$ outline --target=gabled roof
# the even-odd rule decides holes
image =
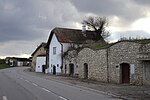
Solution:
[[[94,39],[95,32],[91,31],[87,31],[85,32],[86,36],[85,37],[82,33],[82,30],[75,29],[61,28],[54,28],[51,32],[48,40],[47,45],[49,45],[52,38],[53,34],[55,34],[59,42],[64,43],[82,43],[86,41],[87,40],[94,40],[95,38]]]
[[[42,42],[31,55],[32,56],[42,47],[46,48],[44,47],[46,47],[46,43]]]
[[[19,61],[32,61],[30,59],[26,58],[22,58],[14,57],[10,57],[10,59],[13,59]]]

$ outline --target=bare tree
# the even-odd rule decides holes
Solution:
[[[106,28],[108,25],[108,21],[106,17],[102,17],[98,16],[94,17],[95,16],[90,16],[85,19],[87,20],[83,20],[83,23],[87,25],[90,30],[95,31],[96,35],[95,33],[95,37],[96,41],[100,41],[99,40],[103,42],[104,41],[105,43],[105,40],[103,40],[109,36],[109,33],[106,29]]]

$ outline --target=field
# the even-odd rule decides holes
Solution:
[[[6,64],[5,65],[5,60],[4,59],[0,59],[0,69],[9,68],[10,66]]]

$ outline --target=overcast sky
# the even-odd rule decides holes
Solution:
[[[130,36],[135,37],[150,37],[150,0],[0,0],[0,57],[12,56],[16,56],[29,57],[31,54],[41,42],[47,42],[50,30],[56,27],[78,28],[81,29],[81,23],[85,16],[95,15],[102,16],[106,16],[109,20],[109,25],[108,29],[111,34],[110,40],[113,41],[125,36],[130,37]]]

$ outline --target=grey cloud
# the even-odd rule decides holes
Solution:
[[[140,12],[143,10],[138,6],[137,7],[136,3],[132,2],[132,0],[127,0],[129,1],[123,0],[81,0],[83,1],[79,0],[72,0],[72,2],[78,10],[86,13],[92,13],[97,14],[103,16],[117,16],[121,18],[123,20],[130,21],[130,22],[135,20],[136,19],[137,19],[144,16],[144,14]],[[137,10],[138,8],[138,12]]]
[[[65,26],[64,23],[69,23],[75,20],[76,20],[76,15],[77,17],[76,11],[68,1],[61,2],[60,0],[42,0],[44,1],[38,0],[0,0],[0,16],[1,14],[0,21],[0,33],[1,37],[0,38],[0,42],[2,42],[14,40],[26,40],[30,41],[41,37],[44,34],[49,34],[44,32],[58,26]]]
[[[48,38],[49,34],[49,31],[55,27],[71,27],[69,26],[76,27],[71,24],[79,20],[78,12],[72,5],[69,0],[66,0],[62,2],[62,0],[0,0],[0,56],[9,55],[20,55],[21,53],[25,53],[30,54],[35,50],[36,46],[42,42],[46,42]]]
[[[132,0],[138,4],[143,5],[150,5],[150,0]]]
[[[20,54],[20,50],[24,53],[32,53],[37,45],[41,42],[46,42],[48,38],[49,34],[49,31],[55,27],[70,27],[75,28],[77,27],[73,24],[76,22],[80,22],[79,23],[83,20],[80,18],[84,17],[90,13],[93,13],[97,15],[110,17],[111,19],[114,15],[118,17],[120,21],[118,22],[121,27],[125,26],[129,26],[129,24],[139,18],[143,17],[143,10],[139,4],[137,4],[141,1],[137,0],[137,3],[133,2],[132,1],[132,0],[82,0],[0,0],[0,55],[11,55],[15,54],[16,55]],[[9,52],[10,48],[13,51]],[[22,48],[24,48],[27,50],[22,50]],[[116,37],[116,34],[112,36]],[[17,49],[14,47],[18,46]],[[14,42],[12,44],[12,41],[16,41]]]
[[[113,41],[115,40],[119,40],[119,39],[124,37],[129,38],[150,38],[150,34],[144,31],[140,30],[133,30],[135,31],[130,31],[120,32],[116,32],[112,34],[110,34],[112,35],[108,38]]]
[[[0,36],[1,34],[0,41],[3,42],[13,40],[29,40],[39,37],[39,33],[40,34],[37,30],[33,29],[34,24],[34,20],[33,11],[29,12],[29,9],[31,5],[30,3],[27,9],[28,2],[27,4],[28,0],[27,2],[20,2],[20,0],[16,0],[12,2],[12,0],[7,0],[2,2],[3,6],[2,8],[3,8],[0,15],[1,15],[0,20]],[[26,4],[26,9],[25,7]],[[32,38],[29,37],[34,37]]]

